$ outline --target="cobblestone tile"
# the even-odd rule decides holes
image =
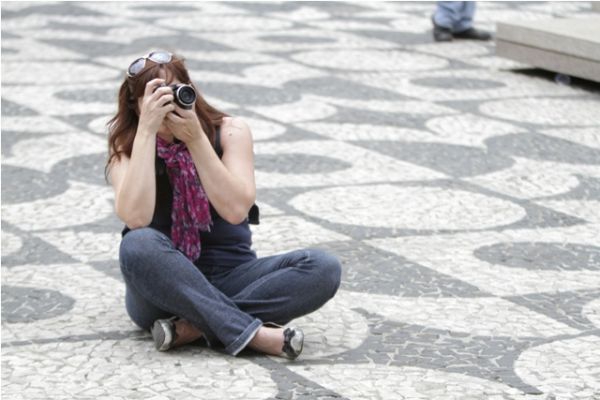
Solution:
[[[557,85],[550,74],[527,70],[528,66],[496,56],[493,42],[431,42],[431,4],[410,2],[195,2],[34,2],[2,2],[2,388],[5,398],[208,399],[592,399],[600,397],[598,232],[600,228],[600,129],[597,85],[579,80],[571,85]],[[114,213],[112,188],[104,181],[107,121],[114,114],[118,85],[130,60],[161,47],[184,55],[192,78],[212,105],[246,121],[253,130],[260,225],[253,227],[254,247],[260,256],[306,247],[321,247],[338,255],[344,267],[339,294],[319,310],[293,322],[306,333],[305,351],[295,362],[245,351],[236,359],[195,344],[166,353],[155,352],[149,333],[139,330],[127,316],[117,250],[123,225]],[[479,2],[475,25],[495,32],[498,20],[591,17],[590,2]]]

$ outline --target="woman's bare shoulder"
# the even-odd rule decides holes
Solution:
[[[223,120],[221,127],[222,131],[233,130],[244,130],[249,131],[250,129],[248,125],[244,119],[240,117],[224,117]]]

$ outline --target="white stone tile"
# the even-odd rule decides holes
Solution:
[[[439,69],[446,67],[448,63],[445,59],[434,56],[414,53],[414,52],[382,50],[362,50],[338,50],[336,51],[328,50],[304,52],[296,54],[291,58],[297,61],[316,67],[334,69],[360,71],[417,71]]]
[[[438,138],[430,132],[422,130],[386,125],[356,124],[348,123],[311,122],[296,123],[295,125],[301,128],[336,140],[345,141],[388,141],[411,142],[428,142],[437,141]]]
[[[18,236],[14,234],[2,230],[1,235],[1,248],[2,256],[5,257],[13,254],[19,251],[22,247],[23,243],[22,239]]]
[[[90,114],[94,113],[103,114],[116,113],[117,109],[117,102],[82,102],[74,100],[66,100],[55,96],[56,93],[63,92],[67,90],[72,91],[110,90],[114,92],[116,98],[120,82],[115,80],[99,83],[71,84],[36,86],[7,86],[3,87],[2,94],[3,98],[34,110],[41,114],[49,116],[59,116],[81,114]]]
[[[366,319],[358,313],[350,309],[348,303],[343,296],[336,296],[318,310],[305,316],[295,319],[287,325],[299,327],[303,330],[305,337],[301,359],[305,361],[318,360],[323,358],[353,350],[362,345],[369,335],[369,328]],[[287,364],[287,360],[277,357],[270,358],[283,364]]]
[[[446,58],[457,59],[463,61],[470,58],[490,54],[491,51],[490,47],[473,41],[451,41],[453,42],[439,43],[438,42],[416,45],[412,49],[422,52]],[[426,22],[429,24],[429,29],[432,29],[432,24],[430,20]]]
[[[579,185],[579,179],[574,175],[584,175],[600,177],[600,167],[591,165],[559,163],[547,161],[539,161],[518,157],[513,157],[515,162],[511,167],[487,174],[463,179],[469,182],[477,184],[489,189],[518,198],[529,199],[538,197],[551,196],[569,192]]]
[[[451,144],[486,148],[485,141],[492,137],[526,132],[526,130],[518,126],[508,123],[467,113],[462,114],[436,117],[428,120],[426,123],[427,128],[435,133],[437,139],[430,139],[430,141],[436,141]]]
[[[55,165],[64,160],[80,156],[102,153],[106,153],[107,145],[106,141],[94,135],[83,132],[69,133],[57,135],[50,135],[39,138],[21,140],[14,144],[11,149],[11,156],[4,159],[3,164],[22,167],[36,170],[48,173]]]
[[[110,233],[100,233],[88,231],[81,232],[66,230],[49,230],[35,235],[54,246],[64,253],[68,254],[78,261],[83,262],[113,260],[118,264],[118,255],[121,238],[120,232]]]
[[[323,119],[333,115],[337,112],[337,108],[326,103],[317,101],[309,96],[303,95],[301,99],[293,103],[285,103],[276,105],[264,106],[251,106],[247,108],[266,117],[285,123],[291,123],[316,120]]]
[[[124,284],[84,264],[47,264],[42,266],[38,265],[22,265],[3,270],[2,277],[2,285],[38,288],[57,291],[75,300],[72,309],[60,315],[27,322],[16,322],[3,324],[2,329],[3,342],[19,341],[89,334],[114,331],[126,331],[138,329],[129,318],[126,312],[124,299],[125,291]]]
[[[275,18],[289,20],[304,23],[322,20],[325,20],[331,17],[329,13],[321,9],[313,7],[307,3],[303,3],[307,5],[300,7],[295,9],[291,11],[283,12],[273,12],[269,13],[270,16]]]
[[[266,31],[273,31],[289,29],[294,25],[291,22],[273,18],[259,17],[248,15],[203,15],[200,13],[193,15],[185,15],[169,16],[157,19],[155,23],[161,26],[170,28],[175,26],[179,29],[197,32],[243,32],[248,31],[252,33]]]
[[[384,112],[423,115],[433,115],[456,114],[459,112],[448,107],[431,102],[414,100],[401,100],[395,101],[366,99],[362,100],[341,98],[315,95],[311,95],[309,98],[332,105],[363,110],[367,110],[379,112]]]
[[[416,237],[403,237],[367,240],[367,243],[379,249],[397,254],[419,264],[473,285],[484,291],[500,296],[523,295],[533,293],[556,293],[575,290],[594,289],[600,286],[600,272],[584,270],[572,271],[557,271],[553,270],[516,268],[487,262],[476,258],[473,253],[477,248],[502,243],[540,242],[569,243],[597,246],[598,225],[580,225],[571,227],[536,229],[507,230],[499,232],[484,232]]]
[[[259,257],[262,257],[294,250],[307,247],[318,246],[323,243],[337,241],[352,240],[349,237],[321,227],[318,225],[305,220],[299,217],[289,216],[270,216],[266,218],[262,218],[260,224],[251,226],[253,234],[253,247]]]
[[[113,68],[106,68],[84,63],[56,61],[45,61],[41,62],[29,61],[2,61],[2,85],[10,85],[16,83],[19,85],[28,84],[42,85],[49,84],[53,85],[66,83],[67,84],[90,82],[101,82],[117,78],[121,76],[122,72]],[[38,87],[37,90],[44,90]]]
[[[575,126],[598,126],[598,115],[600,115],[600,103],[595,99],[551,98],[524,98],[522,99],[508,99],[488,102],[484,103],[479,107],[482,113],[494,117],[507,120],[537,124],[560,126],[566,125],[571,127]],[[556,89],[562,87],[555,85]]]
[[[444,331],[467,333],[474,336],[535,337],[551,337],[561,335],[577,334],[579,331],[555,320],[509,301],[494,297],[442,298],[423,297],[419,298],[391,296],[368,293],[342,291],[337,294],[339,303],[351,309],[357,305],[371,313],[382,315],[387,320],[432,328]]]
[[[88,125],[88,129],[92,132],[106,135],[107,138],[108,136],[108,129],[107,124],[112,117],[114,116],[112,115],[103,115],[105,116],[98,117],[93,119]]]
[[[274,397],[278,391],[276,383],[271,379],[270,371],[248,360],[230,357],[207,349],[196,349],[165,353],[158,352],[150,345],[151,341],[127,340],[107,340],[88,342],[62,342],[3,348],[3,381],[11,383],[3,387],[3,395],[13,399],[52,398],[90,398],[106,400],[128,400],[134,398],[155,399],[197,399],[216,400],[229,399],[260,400]],[[20,359],[27,360],[32,373],[16,378]]]
[[[170,9],[168,6],[160,5],[156,8],[148,5],[141,5],[135,2],[83,2],[80,6],[119,18],[123,18],[128,21],[139,18],[155,18],[176,17],[181,15],[182,11],[176,7]],[[240,15],[248,14],[248,12],[238,7],[230,6],[225,3],[211,2],[186,2],[183,6],[195,8],[185,13],[189,15],[199,15],[204,17],[211,16]]]
[[[515,362],[515,372],[526,382],[538,388],[543,392],[553,394],[558,398],[570,398],[579,397],[579,393],[592,393],[592,397],[600,392],[600,337],[593,335],[564,340],[559,340],[525,350]]]
[[[53,197],[15,204],[2,204],[2,219],[24,230],[31,231],[50,229],[57,229],[87,224],[104,219],[114,212],[112,203],[114,198],[112,190],[107,186],[99,186],[74,181],[70,181],[68,190],[63,193]]]
[[[8,131],[45,134],[52,133],[56,134],[74,131],[74,127],[58,119],[41,115],[37,116],[4,116],[3,114],[1,125],[3,131]]]
[[[300,194],[288,202],[294,208],[315,218],[321,218],[335,223],[396,229],[458,230],[465,229],[480,229],[508,225],[526,217],[526,211],[518,205],[507,201],[467,191],[415,186],[402,187],[385,184],[379,185],[358,186],[352,187],[344,186],[314,190]]]
[[[21,38],[17,39],[2,39],[2,45],[5,50],[2,56],[3,69],[4,63],[17,61],[26,62],[37,62],[42,60],[46,61],[59,60],[85,60],[85,57],[79,53],[38,41],[27,38]],[[21,82],[22,77],[15,82]],[[4,29],[4,20],[3,27]]]
[[[570,215],[580,218],[590,223],[596,224],[600,224],[600,201],[596,200],[537,200],[536,204]]]
[[[593,324],[598,328],[600,328],[600,299],[596,299],[586,304],[583,308],[582,312],[582,316],[586,318]]]
[[[291,187],[307,187],[397,181],[444,179],[445,175],[432,170],[386,156],[346,143],[334,141],[299,141],[297,142],[259,142],[254,145],[255,155],[268,155],[301,154],[328,157],[346,162],[352,167],[329,172],[309,173],[299,173],[289,174],[256,170],[256,183],[258,188]]]
[[[254,140],[268,140],[276,137],[281,135],[285,133],[287,129],[284,125],[271,121],[264,119],[252,117],[248,117],[244,116],[243,119],[248,125],[251,131]]]
[[[461,400],[469,398],[489,398],[489,396],[500,395],[504,399],[518,400],[530,398],[523,393],[507,385],[463,374],[407,366],[402,367],[373,364],[338,364],[292,365],[288,367],[294,372],[350,399],[367,399],[396,400],[400,399]]]
[[[292,30],[258,31],[220,32],[217,36],[213,33],[191,33],[191,35],[207,40],[213,41],[237,50],[243,50],[252,49],[259,52],[276,52],[331,49],[396,49],[397,45],[388,41],[370,38],[345,32],[333,31],[323,31],[307,28],[298,28]],[[291,40],[284,42],[277,42],[262,38],[265,36],[291,37]]]
[[[586,128],[578,128],[570,127],[562,129],[549,129],[541,130],[540,133],[576,143],[596,149],[600,149],[600,128],[597,126]]]
[[[190,69],[190,77],[196,77],[201,82],[221,82],[245,85],[254,85],[277,88],[283,88],[284,84],[290,81],[321,77],[326,76],[324,72],[318,70],[294,63],[284,62],[280,62],[248,67],[244,70],[242,76],[207,70]]]
[[[446,69],[439,71],[413,71],[409,73],[392,71],[384,72],[365,72],[345,73],[344,78],[382,89],[394,91],[403,95],[430,101],[449,101],[456,100],[465,101],[541,96],[559,96],[581,94],[585,93],[580,89],[568,86],[558,86],[552,82],[502,71],[491,71],[480,69],[459,70],[453,69]],[[472,88],[468,90],[459,87],[450,88],[445,85],[435,86],[426,86],[415,83],[414,81],[423,78],[442,78],[459,82],[466,79],[494,81],[501,85],[487,88]],[[525,101],[537,102],[537,98]],[[506,101],[520,101],[518,99]]]

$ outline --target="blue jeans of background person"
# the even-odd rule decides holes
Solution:
[[[119,255],[121,269],[126,285],[126,308],[130,317],[140,328],[149,330],[155,320],[175,315],[185,319],[201,330],[209,345],[222,344],[228,354],[235,355],[244,348],[263,324],[270,321],[283,326],[291,320],[316,310],[334,296],[340,284],[341,266],[337,258],[323,251],[315,249],[299,250],[280,255],[256,259],[234,267],[204,266],[198,267],[176,248],[169,237],[151,227],[131,230],[122,238]]]
[[[435,24],[449,29],[456,33],[464,31],[472,27],[475,10],[475,2],[471,1],[439,1],[433,17]]]

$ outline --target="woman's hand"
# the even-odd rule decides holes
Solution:
[[[138,129],[142,132],[149,135],[156,135],[160,126],[168,113],[176,109],[173,103],[174,98],[172,88],[168,87],[157,87],[165,83],[164,79],[157,78],[150,81],[146,84],[144,95],[142,99],[138,102],[140,111]]]
[[[165,125],[176,138],[187,144],[195,141],[205,135],[196,113],[194,109],[189,110],[183,109],[176,105],[174,112],[169,112],[166,117],[165,121]]]

